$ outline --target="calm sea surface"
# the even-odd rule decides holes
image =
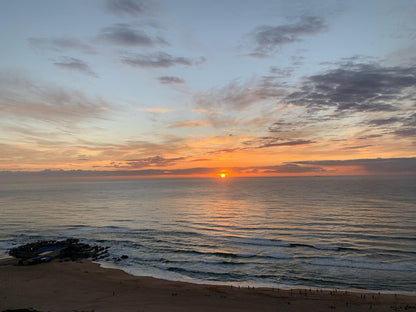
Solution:
[[[117,264],[134,275],[148,275],[167,279],[211,283],[221,283],[246,286],[299,287],[313,287],[405,292],[416,292],[416,176],[397,177],[331,177],[193,179],[154,179],[87,181],[0,182],[0,256],[6,255],[8,249],[18,244],[44,239],[78,238],[85,242],[109,246],[112,257],[125,254],[130,257]]]

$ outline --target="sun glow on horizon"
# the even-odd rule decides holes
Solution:
[[[229,173],[229,172],[225,170],[222,170],[216,174],[219,178],[224,179],[228,177]]]

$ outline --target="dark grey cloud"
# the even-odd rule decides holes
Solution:
[[[183,84],[185,81],[182,79],[178,77],[172,76],[160,76],[162,77],[158,77],[159,82],[163,84]]]
[[[339,113],[348,111],[363,112],[392,112],[397,110],[402,100],[412,95],[416,95],[416,91],[414,87],[416,84],[416,66],[412,67],[383,67],[376,64],[343,64],[339,68],[320,74],[307,77],[301,87],[300,91],[293,92],[285,98],[285,102],[306,107],[312,110],[317,109],[333,108]]]
[[[344,147],[343,150],[356,150],[365,148],[373,146],[374,145],[362,145],[358,146],[352,146]]]
[[[392,118],[382,119],[375,119],[370,121],[369,124],[369,125],[376,126],[382,126],[389,125],[402,121],[402,118],[394,117],[390,117]]]
[[[141,30],[135,28],[129,24],[115,24],[115,25],[101,29],[101,30],[97,37],[98,41],[109,43],[122,46],[136,46],[149,47],[157,45],[166,45],[169,43],[160,36],[152,37]]]
[[[145,16],[152,10],[152,5],[150,1],[138,0],[106,0],[106,7],[107,11],[113,14],[120,16],[131,16],[136,17],[141,16]]]
[[[178,65],[186,66],[190,66],[199,64],[205,61],[205,59],[201,58],[198,60],[193,60],[189,58],[183,57],[176,57],[164,52],[157,52],[159,53],[147,54],[139,54],[131,55],[123,57],[121,61],[126,64],[134,67],[153,68],[166,68]]]
[[[414,113],[406,119],[406,125],[409,126],[416,126],[416,113]]]
[[[32,47],[41,49],[45,49],[54,51],[59,52],[65,52],[70,50],[74,50],[82,52],[88,54],[96,54],[96,51],[93,46],[78,39],[69,37],[60,37],[48,38],[36,37],[28,38],[29,43]]]
[[[306,161],[294,162],[295,164],[306,165],[327,166],[331,167],[344,166],[358,166],[363,168],[367,172],[373,174],[384,174],[398,173],[402,174],[409,173],[416,173],[416,157],[409,158],[394,158],[384,159],[380,158],[374,159],[364,159],[342,160],[335,160],[313,161]]]
[[[291,131],[295,131],[302,128],[307,126],[313,123],[321,123],[327,120],[331,120],[331,117],[321,117],[323,116],[316,117],[312,116],[308,116],[307,120],[303,118],[299,120],[290,121],[290,122],[285,120],[281,118],[268,127],[268,131],[274,133],[284,132]]]
[[[288,140],[277,137],[271,136],[263,136],[265,137],[260,137],[253,140],[251,140],[243,142],[243,145],[245,145],[251,148],[257,148],[255,149],[263,148],[278,147],[287,146],[306,145],[311,144],[316,142],[309,140],[298,139],[296,140]]]
[[[382,119],[378,119],[370,120],[369,123],[370,126],[380,128],[384,130],[387,133],[393,134],[400,137],[416,137],[416,113],[408,116],[407,115],[395,116],[388,118]]]
[[[55,62],[54,65],[58,67],[63,69],[77,71],[90,76],[97,77],[97,74],[93,71],[91,69],[88,64],[87,64],[83,61],[79,59],[70,57],[63,57],[61,61]]]
[[[357,139],[359,139],[364,140],[378,138],[383,136],[383,134],[369,134],[371,135],[362,136]]]
[[[274,138],[270,140],[266,140],[269,141],[257,147],[260,148],[277,147],[282,146],[286,146],[305,145],[315,143],[314,141],[308,140],[298,140],[288,141],[277,138]]]
[[[416,137],[416,127],[406,127],[394,131],[393,133],[398,136],[405,137]]]
[[[253,56],[259,57],[262,55],[267,55],[275,52],[281,46],[301,40],[301,37],[316,34],[325,31],[327,28],[322,18],[314,16],[303,16],[295,23],[276,26],[262,26],[257,28],[248,35],[254,41],[255,45]]]

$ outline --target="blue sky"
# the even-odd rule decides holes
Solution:
[[[64,1],[0,1],[0,94],[0,171],[76,170],[125,171],[130,170],[172,174],[187,169],[190,175],[225,170],[239,174],[317,174],[367,173],[369,169],[358,160],[380,158],[401,160],[415,157],[416,95],[416,3],[412,1],[174,1],[115,0]],[[338,161],[340,166],[324,165],[322,160]],[[400,172],[413,172],[415,168],[412,162]],[[356,166],[344,161],[358,161]]]

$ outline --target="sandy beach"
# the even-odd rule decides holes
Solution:
[[[57,261],[31,266],[0,265],[0,311],[22,308],[56,312],[71,311],[224,311],[416,311],[416,295],[366,293],[307,289],[242,288],[228,286],[206,285],[169,281],[146,277],[138,277],[130,275],[120,270],[103,268],[90,261],[84,260],[80,262],[61,262]]]

